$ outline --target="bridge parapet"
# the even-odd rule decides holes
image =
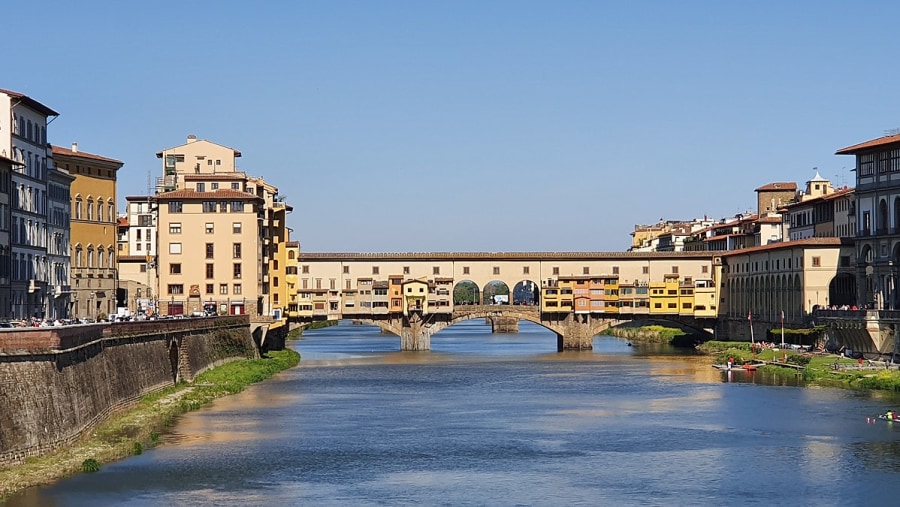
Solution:
[[[870,354],[887,354],[900,352],[898,340],[900,335],[897,331],[900,324],[900,310],[817,310],[812,313],[812,324],[824,325],[827,340],[826,347],[837,349],[844,347],[857,351]]]

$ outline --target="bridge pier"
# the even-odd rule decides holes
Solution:
[[[519,322],[518,318],[512,317],[491,317],[492,333],[518,333],[519,329]]]
[[[401,337],[401,351],[417,351],[430,350],[430,338],[431,334],[430,330],[425,327],[421,317],[417,314],[413,314],[409,317],[404,317],[403,319],[400,337]]]

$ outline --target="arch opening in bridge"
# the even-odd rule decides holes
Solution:
[[[539,305],[540,299],[540,285],[534,281],[525,279],[517,283],[513,289],[513,304],[529,306]]]
[[[477,284],[473,281],[467,279],[456,283],[453,290],[453,299],[454,305],[478,305],[481,301],[481,295]]]
[[[484,298],[485,304],[509,304],[510,292],[510,288],[505,282],[498,280],[494,280],[487,283],[484,288]]]

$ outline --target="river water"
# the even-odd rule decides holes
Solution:
[[[836,389],[804,388],[746,372],[720,373],[705,359],[664,347],[629,346],[623,339],[597,336],[592,351],[557,353],[554,334],[522,321],[519,334],[494,335],[482,321],[468,321],[433,336],[431,352],[399,352],[399,338],[367,326],[343,325],[304,333],[304,339],[292,345],[303,355],[301,366],[181,418],[162,445],[137,456],[13,497],[10,506],[121,505],[148,506],[314,505],[318,506],[487,505],[493,506],[620,505],[829,505],[895,504],[900,491],[900,424],[868,424],[865,417],[886,411],[897,399]]]

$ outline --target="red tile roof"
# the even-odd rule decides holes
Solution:
[[[760,187],[755,190],[756,192],[765,191],[796,191],[797,187],[797,184],[793,182],[774,182]]]
[[[69,149],[54,145],[52,145],[52,153],[56,156],[62,156],[77,157],[104,162],[115,164],[118,164],[120,167],[125,164],[119,160],[105,157],[98,155],[80,151],[76,152]]]
[[[852,246],[854,241],[850,238],[843,239],[836,237],[815,237],[800,240],[772,243],[767,245],[751,247],[737,250],[722,252],[720,256],[726,257],[763,251],[774,250],[789,248],[813,246],[819,246],[823,247],[830,246],[840,246],[844,244]]]
[[[900,143],[900,134],[893,135],[885,136],[854,145],[836,151],[835,154],[854,154],[859,151],[862,151],[869,148],[873,148],[894,143]]]
[[[117,225],[121,227],[127,227],[129,224],[128,219],[124,217],[118,217],[117,220]]]
[[[18,99],[23,103],[31,108],[40,112],[48,116],[58,116],[60,114],[45,105],[25,95],[18,92],[2,89],[0,89],[0,93],[3,93],[14,99]]]

